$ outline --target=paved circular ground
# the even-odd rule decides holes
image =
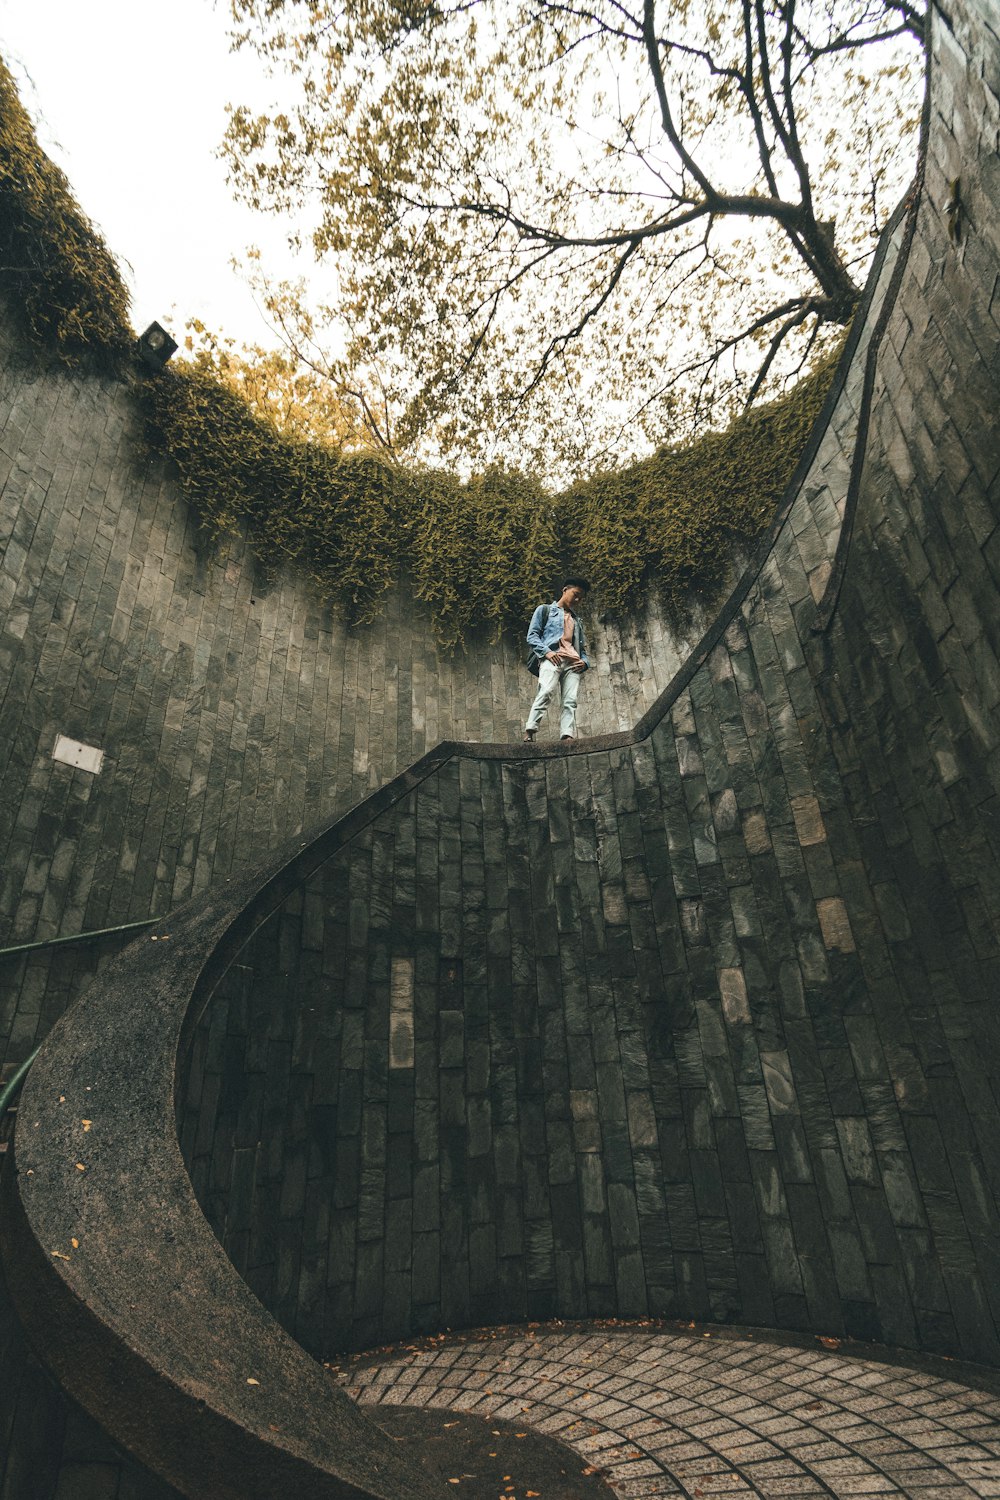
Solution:
[[[537,1431],[524,1421],[514,1423],[457,1410],[420,1406],[393,1406],[382,1402],[372,1414],[380,1426],[438,1478],[456,1487],[455,1494],[465,1500],[508,1500],[573,1496],[575,1500],[615,1500],[615,1494],[599,1465],[592,1463],[571,1446]]]
[[[717,1331],[680,1332],[647,1325],[564,1327],[559,1324],[442,1336],[375,1354],[347,1358],[330,1372],[359,1402],[466,1412],[546,1433],[568,1445],[625,1500],[652,1500],[686,1494],[700,1500],[791,1500],[795,1497],[913,1496],[920,1500],[962,1500],[975,1496],[1000,1498],[1000,1396],[949,1377],[943,1361],[930,1370],[844,1354],[833,1339],[813,1347]],[[541,1500],[576,1500],[577,1489],[534,1486]],[[525,1500],[528,1490],[512,1481],[498,1490],[498,1500]]]

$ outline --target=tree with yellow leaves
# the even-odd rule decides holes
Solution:
[[[337,291],[328,308],[314,311],[300,286],[271,296],[298,355],[324,324],[338,328],[339,354],[321,362],[334,387],[379,390],[364,419],[386,448],[530,462],[550,471],[624,457],[776,392],[818,356],[853,315],[873,245],[912,171],[924,21],[909,0],[234,0],[239,46],[252,47],[295,80],[295,107],[266,116],[233,106],[226,144],[232,179],[245,200],[276,212],[312,215],[311,246],[337,266]]]

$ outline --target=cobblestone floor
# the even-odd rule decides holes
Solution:
[[[904,1495],[926,1500],[1000,1496],[1000,1396],[923,1368],[886,1364],[820,1347],[804,1347],[708,1332],[682,1333],[640,1326],[578,1330],[543,1324],[535,1329],[490,1330],[429,1340],[348,1361],[330,1371],[360,1402],[444,1408],[515,1421],[557,1437],[602,1471],[621,1500],[649,1500],[680,1495],[716,1500],[781,1497]]]

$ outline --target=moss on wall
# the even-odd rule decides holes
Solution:
[[[604,472],[554,495],[530,476],[494,470],[465,482],[444,472],[391,463],[371,454],[351,454],[283,431],[260,415],[206,363],[180,361],[141,383],[151,449],[172,459],[186,494],[212,538],[247,524],[253,551],[268,569],[291,559],[311,576],[322,594],[352,621],[371,620],[390,586],[404,576],[430,609],[441,643],[454,646],[482,626],[495,635],[509,622],[521,624],[538,599],[549,597],[566,570],[588,575],[603,612],[633,613],[646,590],[656,586],[674,611],[717,591],[730,570],[734,552],[749,546],[769,522],[795,467],[832,378],[835,354],[782,399],[682,448],[667,449],[624,470]],[[122,368],[133,337],[127,319],[127,294],[114,258],[75,203],[65,177],[42,152],[8,70],[0,62],[0,290],[30,343],[69,364]]]
[[[205,370],[181,364],[146,384],[152,446],[174,460],[186,493],[213,537],[248,522],[252,549],[267,567],[291,558],[309,572],[320,591],[355,621],[372,618],[386,589],[403,574],[430,608],[440,641],[452,646],[478,625],[497,633],[505,624],[523,621],[535,603],[551,594],[565,569],[587,574],[604,611],[631,614],[648,588],[659,587],[669,607],[680,613],[694,596],[712,595],[725,580],[735,551],[750,546],[768,524],[799,459],[833,376],[834,356],[779,401],[745,415],[726,430],[550,495],[538,482],[520,474],[492,471],[464,483],[444,472],[393,465],[372,455],[348,455],[279,433]]]
[[[113,255],[75,202],[66,177],[42,151],[8,69],[0,59],[0,292],[23,337],[35,350],[55,355],[61,362],[77,368],[120,369],[133,338],[128,316],[129,297]]]

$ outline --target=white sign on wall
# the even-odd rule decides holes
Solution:
[[[94,774],[100,773],[105,753],[101,749],[78,742],[64,735],[58,735],[53,753],[53,759]]]

